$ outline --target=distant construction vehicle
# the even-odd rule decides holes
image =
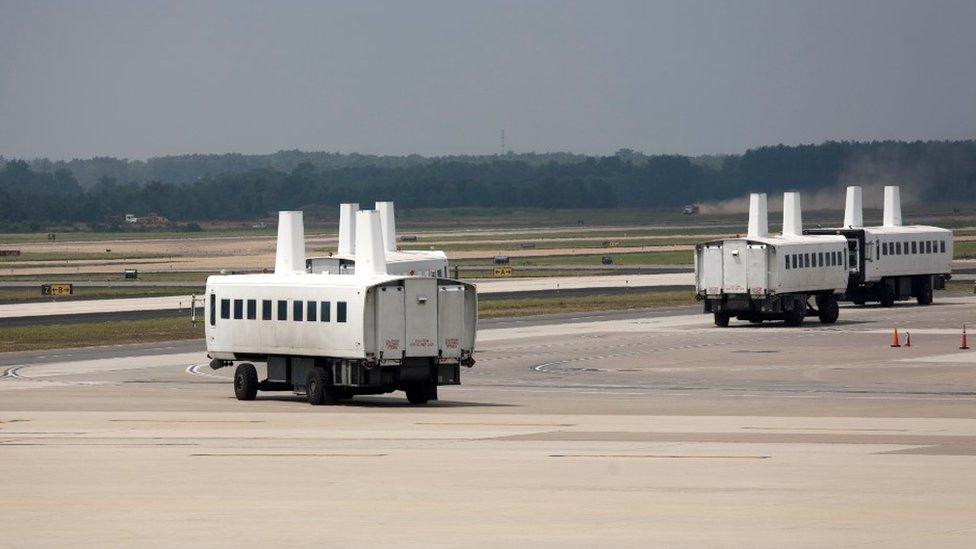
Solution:
[[[766,194],[751,194],[748,230],[746,238],[731,238],[697,244],[695,252],[695,270],[697,298],[704,301],[704,312],[713,314],[716,326],[727,326],[731,318],[757,323],[767,320],[784,320],[788,326],[801,326],[806,316],[818,316],[822,323],[830,324],[837,320],[839,313],[837,298],[846,288],[848,277],[847,240],[839,235],[803,235],[800,194],[788,191],[784,194],[783,233],[779,236],[768,236],[767,203]]]
[[[682,211],[683,215],[697,215],[700,211],[700,206],[697,204],[690,204],[684,206]]]

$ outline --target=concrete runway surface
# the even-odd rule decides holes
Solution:
[[[0,546],[349,546],[372,545],[432,546],[903,547],[972,547],[976,536],[976,350],[958,351],[961,323],[973,321],[976,297],[939,295],[934,306],[842,308],[840,322],[830,327],[811,321],[800,329],[736,322],[721,330],[694,309],[597,313],[482,322],[475,368],[462,372],[464,386],[441,388],[441,400],[428,406],[410,407],[401,395],[358,398],[346,405],[313,408],[291,394],[265,393],[252,403],[233,399],[229,370],[211,371],[198,341],[0,355]],[[890,348],[891,329],[911,332],[912,348]]]

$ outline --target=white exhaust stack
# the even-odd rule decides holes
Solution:
[[[359,210],[359,203],[342,203],[340,207],[338,254],[347,256],[355,254],[356,236],[356,214]]]
[[[863,226],[862,197],[862,188],[859,186],[847,186],[845,213],[843,226],[847,228],[859,228]]]
[[[750,193],[750,199],[748,229],[747,236],[751,238],[760,238],[768,236],[767,196],[765,193]]]
[[[305,263],[305,243],[303,223],[303,211],[280,211],[277,232],[277,239],[275,269],[275,274],[283,274],[300,272],[304,273],[306,268]]]
[[[785,236],[797,236],[802,235],[802,222],[801,201],[799,192],[785,192],[783,196],[783,225],[782,234]]]
[[[384,249],[391,252],[396,251],[396,233],[394,209],[394,202],[375,202],[375,209],[379,212],[380,218],[384,245]]]
[[[356,275],[382,275],[388,273],[383,244],[383,238],[380,213],[376,211],[364,210],[356,213],[356,236],[355,271]]]
[[[897,186],[885,186],[884,191],[884,200],[883,225],[891,227],[897,226],[901,226],[902,220],[900,201],[900,188]]]

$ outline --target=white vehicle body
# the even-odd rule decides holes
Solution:
[[[471,355],[475,340],[476,296],[473,285],[453,280],[424,277],[248,274],[209,277],[207,285],[207,308],[206,337],[210,357],[226,360],[258,359],[272,355],[368,359],[383,365],[398,364],[404,357],[422,357],[459,360]]]
[[[790,293],[843,292],[847,285],[846,238],[833,236],[801,236],[797,237],[735,238],[702,243],[696,246],[696,290],[702,296],[738,295],[765,296]]]

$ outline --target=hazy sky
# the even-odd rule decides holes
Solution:
[[[227,152],[253,153],[292,149],[391,154],[490,154],[499,151],[499,129],[506,129],[508,149],[610,153],[623,146],[651,153],[724,153],[766,144],[819,142],[830,139],[973,139],[976,127],[976,1],[645,2],[447,1],[347,2],[194,2],[0,0],[0,156],[68,158],[100,155],[139,158],[169,154]]]

